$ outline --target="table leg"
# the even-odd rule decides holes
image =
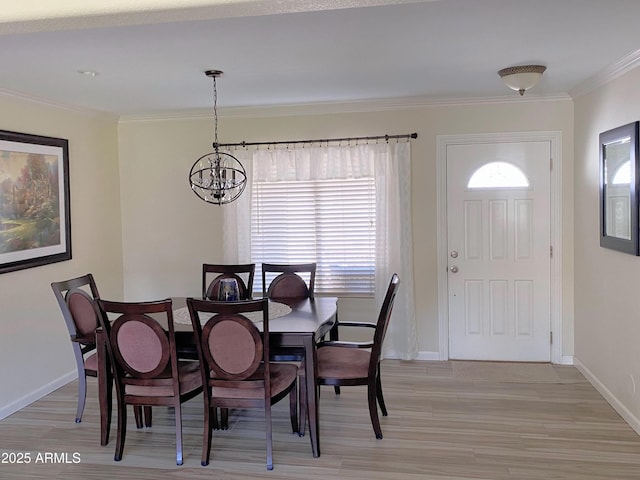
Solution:
[[[107,445],[109,440],[112,411],[112,385],[113,381],[110,368],[106,347],[106,335],[101,328],[96,331],[96,342],[98,366],[97,378],[98,383],[101,435],[100,442],[102,446]]]
[[[317,373],[317,364],[315,343],[313,334],[304,337],[305,360],[307,404],[309,423],[309,432],[311,440],[313,456],[317,458],[320,454],[319,418],[318,393],[316,385]]]
[[[333,341],[338,341],[339,339],[339,329],[338,314],[336,310],[335,321],[335,322],[330,331],[330,340]],[[336,395],[340,395],[340,386],[335,386],[334,389]]]

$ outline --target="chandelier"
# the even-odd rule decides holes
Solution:
[[[216,78],[220,76],[223,72],[219,70],[209,70],[205,72],[206,76],[213,79],[213,97],[214,133],[213,152],[205,154],[194,163],[189,174],[189,180],[192,191],[205,202],[220,205],[230,203],[237,199],[245,189],[247,178],[246,172],[240,161],[230,154],[219,151]]]

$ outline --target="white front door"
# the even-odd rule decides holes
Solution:
[[[453,359],[516,361],[550,361],[550,286],[551,282],[550,239],[550,142],[546,141],[446,145],[449,332],[449,357]]]

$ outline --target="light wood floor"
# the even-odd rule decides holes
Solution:
[[[138,479],[342,479],[447,480],[478,479],[611,480],[640,479],[640,438],[615,412],[573,366],[553,366],[562,383],[506,383],[455,378],[451,362],[383,362],[383,384],[389,416],[382,420],[384,439],[376,441],[368,418],[365,389],[359,387],[343,388],[341,396],[335,396],[331,388],[321,390],[321,458],[312,458],[309,436],[302,438],[290,433],[287,401],[276,405],[274,413],[274,471],[266,471],[262,414],[255,411],[232,411],[230,431],[214,433],[211,465],[200,467],[202,436],[202,404],[200,396],[184,404],[184,466],[175,466],[173,411],[155,407],[153,428],[137,430],[130,419],[123,460],[114,463],[114,432],[109,446],[100,447],[95,382],[92,378],[83,423],[74,424],[76,385],[75,381],[0,422],[0,460],[11,461],[8,453],[30,452],[31,464],[0,463],[0,479],[56,479],[109,480],[117,478]],[[38,463],[37,458],[47,453],[67,454],[70,463]]]

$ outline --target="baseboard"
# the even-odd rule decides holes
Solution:
[[[444,361],[440,356],[440,352],[421,351],[416,358],[416,360],[435,361]],[[574,356],[562,356],[560,364],[563,365],[574,365]],[[386,357],[389,358],[396,358],[394,357]]]
[[[562,356],[559,364],[562,365],[574,365],[574,357],[572,356]]]
[[[640,434],[640,420],[627,409],[608,389],[605,385],[601,383],[585,365],[580,362],[580,360],[574,357],[574,365],[596,389],[614,409],[630,426],[636,433]]]
[[[419,360],[440,361],[441,360],[439,352],[434,352],[422,351],[418,353],[418,358],[417,356],[416,360]]]
[[[418,352],[418,356],[414,360],[427,360],[436,361],[441,360],[438,352],[426,352]],[[390,351],[386,351],[388,352],[384,352],[384,359],[403,359],[403,357],[396,352]]]
[[[0,420],[5,418],[47,395],[77,378],[77,371],[73,370],[66,374],[16,400],[8,405],[0,407]]]

